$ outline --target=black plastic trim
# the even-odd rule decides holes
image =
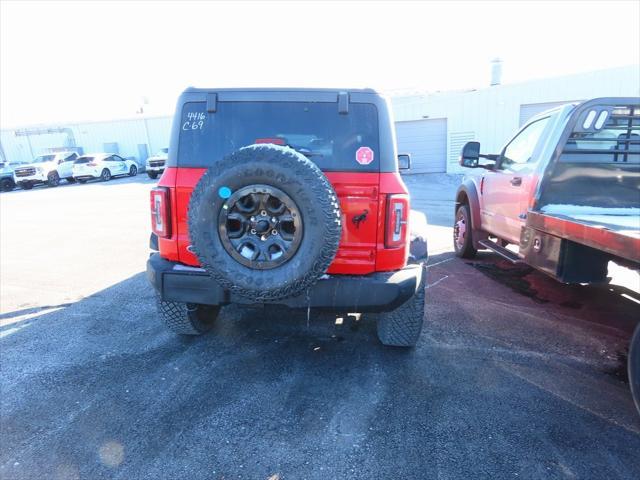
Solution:
[[[420,284],[423,272],[422,264],[415,264],[394,272],[378,272],[373,274],[360,276],[340,275],[324,276],[305,294],[273,302],[293,308],[313,308],[341,312],[382,312],[394,310],[412,297]],[[243,304],[256,304],[249,299],[232,295],[221,287],[205,272],[198,269],[192,269],[164,259],[157,253],[153,253],[147,261],[147,276],[151,284],[160,293],[162,300],[212,305]]]

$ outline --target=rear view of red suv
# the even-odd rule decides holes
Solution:
[[[408,191],[399,174],[392,119],[387,101],[373,90],[189,89],[180,96],[175,114],[166,169],[151,196],[153,253],[147,263],[148,278],[157,291],[159,316],[171,330],[180,334],[200,334],[210,329],[222,306],[230,304],[278,304],[296,308],[329,310],[341,313],[354,312],[375,313],[379,338],[384,345],[415,346],[423,324],[425,269],[421,261],[408,264],[410,249]]]

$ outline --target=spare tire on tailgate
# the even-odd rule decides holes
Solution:
[[[192,194],[188,211],[189,230],[192,247],[202,266],[222,287],[234,293],[256,301],[276,300],[299,294],[315,283],[326,271],[336,255],[341,234],[341,215],[337,197],[329,181],[314,163],[294,149],[268,144],[246,146],[217,162],[201,177]]]

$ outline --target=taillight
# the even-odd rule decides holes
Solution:
[[[170,193],[168,187],[155,187],[150,191],[152,230],[159,237],[168,237],[171,235],[170,212]]]
[[[407,230],[409,211],[409,200],[407,195],[403,194],[394,194],[387,197],[386,227],[385,234],[385,247],[390,248],[396,248],[404,245],[407,238]]]

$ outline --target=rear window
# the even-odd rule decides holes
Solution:
[[[74,164],[84,164],[88,163],[93,160],[93,157],[78,157],[74,162]]]
[[[207,166],[242,147],[256,143],[272,143],[290,146],[309,158],[325,171],[357,171],[366,172],[379,171],[379,147],[377,110],[373,104],[350,104],[348,114],[339,114],[337,103],[275,102],[219,102],[215,113],[207,114],[205,102],[193,102],[184,104],[181,119],[180,143],[178,150],[178,166]]]

